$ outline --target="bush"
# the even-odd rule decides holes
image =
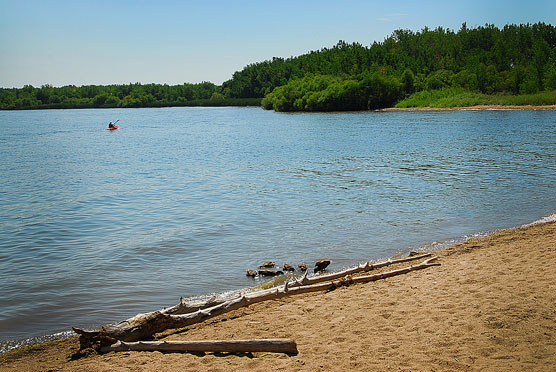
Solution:
[[[264,109],[273,109],[277,111],[340,111],[373,109],[391,106],[399,99],[402,93],[402,85],[397,79],[385,76],[379,73],[370,73],[362,76],[358,80],[352,79],[343,79],[339,77],[327,75],[309,75],[301,79],[292,80],[288,84],[276,88],[261,101]]]

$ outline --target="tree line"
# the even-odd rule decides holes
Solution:
[[[277,58],[248,66],[233,75],[232,79],[223,84],[223,92],[231,97],[265,97],[262,102],[263,107],[280,111],[362,110],[386,107],[416,92],[452,88],[487,94],[504,93],[518,95],[556,89],[556,30],[553,26],[542,23],[519,25],[507,25],[500,29],[491,24],[471,29],[464,23],[458,32],[440,27],[433,30],[426,28],[418,32],[407,30],[397,30],[382,42],[375,42],[369,46],[341,41],[333,47],[286,59]]]
[[[0,88],[0,109],[76,107],[139,107],[193,105],[245,105],[262,103],[263,107],[280,111],[364,110],[388,107],[416,92],[457,88],[466,91],[487,94],[503,93],[517,95],[556,90],[556,27],[544,23],[509,25],[499,28],[489,25],[470,28],[464,23],[458,31],[438,27],[434,29],[425,28],[420,31],[396,30],[382,42],[374,42],[368,46],[340,41],[334,46],[285,59],[277,58],[248,65],[220,86],[210,83],[172,85],[150,84],[68,86],[57,88],[47,85],[37,88],[28,85],[22,88]]]
[[[55,87],[47,84],[37,88],[27,84],[22,88],[0,88],[0,109],[57,108],[109,108],[122,107],[126,108],[143,107],[182,106],[194,105],[192,106],[255,105],[260,104],[260,99],[237,99],[225,98],[221,92],[221,87],[209,82],[204,82],[197,84],[190,84],[186,83],[181,85],[142,84],[138,83],[133,84],[111,85],[104,86],[100,85],[73,86]]]

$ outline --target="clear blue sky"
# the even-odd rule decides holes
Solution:
[[[368,45],[375,41],[381,41],[398,28],[420,30],[425,26],[432,28],[439,26],[458,30],[464,21],[470,27],[491,23],[499,27],[509,23],[534,23],[540,21],[556,25],[556,0],[501,1],[475,0],[453,2],[425,0],[418,1],[306,0],[209,0],[199,1],[157,0],[0,0],[0,87],[21,87],[25,84],[60,86],[70,84],[116,84],[133,82],[180,84],[186,82],[210,81],[219,84],[248,64],[276,57],[288,57],[334,45],[340,40]]]

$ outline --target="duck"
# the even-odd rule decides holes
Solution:
[[[314,272],[315,273],[319,272],[324,271],[327,266],[331,263],[331,260],[327,259],[321,259],[315,263]]]
[[[271,268],[275,266],[275,262],[269,261],[264,262],[262,265],[258,266],[261,268]]]
[[[247,269],[246,272],[246,276],[253,277],[255,277],[257,275],[257,271]]]
[[[293,266],[286,263],[287,264],[284,264],[282,269],[285,271],[295,271],[295,268]]]
[[[298,266],[299,270],[304,271],[308,270],[307,269],[307,265],[306,264],[302,262],[303,263],[299,263]]]

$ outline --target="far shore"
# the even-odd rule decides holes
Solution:
[[[468,110],[472,111],[473,110],[556,110],[556,105],[479,105],[475,106],[449,107],[416,107],[400,108],[396,107],[386,108],[378,111],[450,111],[461,110],[463,111]]]
[[[260,99],[247,99],[241,102],[231,103],[229,101],[220,101],[208,100],[177,104],[156,105],[135,107],[124,107],[108,106],[96,107],[92,105],[71,106],[61,105],[48,105],[9,109],[0,109],[0,111],[27,111],[31,110],[76,109],[101,109],[130,108],[134,109],[139,108],[161,108],[184,107],[262,107],[260,104]],[[400,111],[462,111],[485,110],[556,110],[556,104],[550,105],[486,105],[464,106],[440,107],[409,107],[405,108],[397,107],[390,107],[374,110],[379,112]],[[362,110],[357,112],[364,112],[369,110]]]
[[[76,358],[79,345],[76,337],[23,347],[0,355],[0,371],[201,371],[399,371],[520,371],[524,370],[553,371],[556,364],[556,264],[556,222],[553,215],[545,222],[497,232],[487,237],[472,239],[435,253],[441,265],[378,281],[254,304],[178,331],[158,335],[159,340],[218,340],[264,338],[290,338],[298,344],[298,354],[259,353],[245,354],[206,353],[114,352],[102,355],[93,352]]]

